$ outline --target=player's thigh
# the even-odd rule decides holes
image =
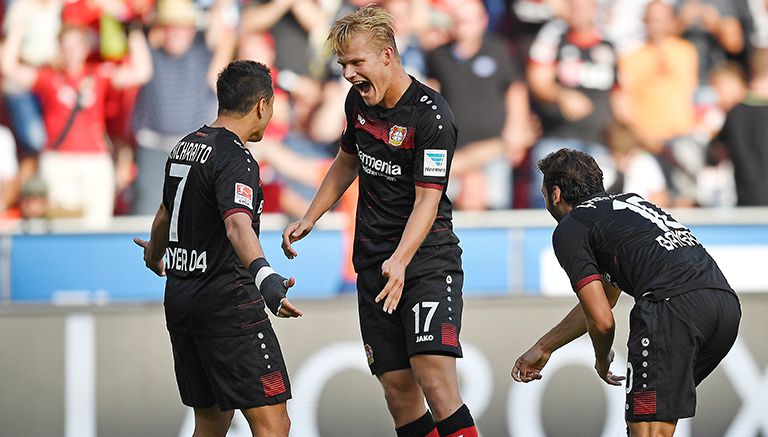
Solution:
[[[693,369],[699,346],[694,333],[688,325],[676,315],[669,301],[654,302],[638,298],[630,314],[630,335],[627,343],[628,351],[625,416],[627,422],[672,422],[680,418],[693,416],[695,412],[696,396]]]
[[[448,355],[454,357],[461,357],[462,353],[459,340],[463,308],[463,272],[461,268],[461,249],[456,245],[420,248],[407,269],[404,289],[399,312],[409,357],[418,354]]]
[[[670,422],[632,422],[628,423],[629,431],[629,437],[672,437],[676,428],[676,421]]]
[[[194,437],[220,436],[225,436],[230,426],[234,414],[233,410],[227,411],[223,411],[216,405],[204,408],[194,408],[195,426]]]
[[[358,272],[357,283],[358,311],[361,334],[369,367],[373,375],[379,375],[398,370],[409,368],[408,354],[399,313],[404,310],[401,304],[391,315],[383,310],[383,303],[375,303],[375,298],[385,286],[387,280],[381,275],[380,265],[376,265]]]
[[[290,422],[285,401],[280,403],[241,410],[249,424],[251,431],[254,436],[275,437],[280,437],[287,436],[290,428]]]

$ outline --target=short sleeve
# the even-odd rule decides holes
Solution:
[[[553,246],[555,254],[561,266],[569,277],[573,289],[576,293],[584,286],[592,281],[603,279],[590,244],[588,227],[569,217],[565,217],[553,232]]]
[[[554,20],[544,25],[540,30],[533,42],[529,51],[529,60],[535,63],[549,65],[553,64],[557,61],[558,49],[561,41],[567,29],[567,25],[564,21],[558,20]]]
[[[429,111],[425,112],[417,126],[415,136],[413,178],[416,186],[443,190],[448,182],[448,177],[457,139],[457,130],[453,114],[445,101],[441,99],[443,101],[431,103]]]
[[[252,157],[248,151],[244,149],[245,153],[241,156],[227,157],[217,165],[214,175],[214,183],[217,203],[222,219],[238,212],[244,212],[253,218],[259,209],[259,198],[258,194],[260,181],[258,164]]]
[[[356,154],[355,139],[355,122],[354,118],[355,106],[354,99],[355,95],[352,93],[358,93],[352,86],[348,93],[345,102],[345,115],[346,125],[341,138],[341,149],[350,154]]]

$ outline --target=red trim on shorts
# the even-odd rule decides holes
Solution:
[[[594,281],[598,280],[602,280],[602,276],[599,274],[594,274],[586,277],[577,282],[574,288],[575,288],[576,292],[577,292],[582,288],[588,284]]]
[[[443,184],[439,184],[423,182],[415,182],[414,186],[420,186],[418,187],[434,189],[441,191],[445,188]]]
[[[280,370],[261,376],[260,379],[263,386],[265,397],[272,397],[284,393],[286,389],[282,372]]]
[[[237,213],[244,213],[248,215],[252,220],[253,218],[253,214],[249,209],[243,208],[234,208],[224,212],[222,215],[222,219],[225,219],[230,216]]]
[[[647,391],[645,392],[638,392],[634,394],[633,399],[634,400],[633,415],[649,415],[656,414],[656,391]]]
[[[263,297],[258,299],[243,303],[237,305],[238,308],[240,308],[252,305],[257,304],[263,301]]]
[[[447,346],[458,347],[458,333],[456,325],[451,324],[447,323],[442,323],[441,328],[441,340],[442,344]]]

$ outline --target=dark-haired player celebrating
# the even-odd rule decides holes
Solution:
[[[180,140],[170,153],[166,163],[163,199],[152,225],[150,241],[134,240],[143,247],[146,266],[159,275],[167,275],[164,305],[173,351],[177,383],[183,403],[195,409],[195,436],[225,436],[230,425],[234,409],[241,409],[254,435],[287,437],[290,425],[285,402],[291,397],[289,380],[279,344],[265,311],[265,305],[278,317],[297,317],[303,314],[284,297],[295,280],[282,277],[269,267],[258,239],[263,199],[258,164],[243,145],[248,141],[260,141],[272,116],[274,97],[269,68],[254,61],[234,61],[224,69],[217,80],[218,116],[211,126],[204,126]]]
[[[289,259],[297,255],[291,244],[307,235],[318,219],[336,203],[356,177],[360,177],[353,260],[358,276],[358,303],[362,337],[371,372],[380,379],[398,436],[477,436],[474,420],[459,394],[455,360],[462,355],[459,338],[461,324],[463,275],[458,240],[452,230],[450,202],[445,194],[457,133],[452,112],[441,95],[406,74],[401,63],[394,38],[392,17],[382,8],[363,7],[337,20],[327,39],[343,70],[344,78],[353,84],[345,103],[347,126],[342,136],[341,148],[304,217],[286,228],[283,235],[283,248]],[[425,396],[431,413],[424,406]]]
[[[620,385],[624,378],[610,373],[609,366],[613,358],[614,322],[612,310],[622,290],[636,299],[631,313],[626,384],[626,419],[630,436],[672,436],[678,419],[694,416],[696,401],[696,388],[716,367],[732,347],[737,335],[741,313],[738,298],[717,265],[689,229],[662,210],[635,194],[608,195],[604,192],[602,171],[591,156],[574,150],[562,149],[537,162],[544,178],[541,190],[548,210],[558,223],[553,235],[554,251],[580,301],[568,315],[516,361],[511,376],[517,381],[528,382],[542,378],[541,371],[555,350],[588,332],[595,350],[595,368],[600,378],[612,385]]]

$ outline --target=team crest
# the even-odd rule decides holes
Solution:
[[[396,125],[391,127],[389,134],[389,141],[388,139],[389,144],[397,147],[401,146],[406,136],[407,132],[407,128]]]

